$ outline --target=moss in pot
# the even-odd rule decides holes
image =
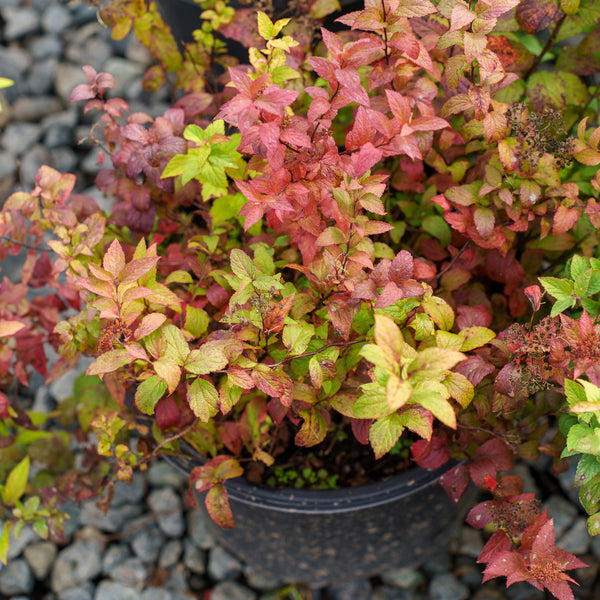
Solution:
[[[203,32],[183,58],[152,4],[117,1],[103,13],[117,38],[132,27],[158,60],[144,79],[149,90],[166,82],[185,92],[160,118],[131,112],[123,99],[106,97],[113,77],[85,67],[90,83],[76,87],[71,98],[101,112],[104,147],[113,165],[99,173],[96,185],[114,200],[110,213],[103,213],[91,198],[73,193],[74,177],[42,167],[34,191],[11,195],[0,214],[3,254],[28,251],[21,284],[2,283],[2,372],[7,382],[0,406],[3,422],[4,520],[17,528],[30,521],[44,535],[60,522],[55,503],[64,497],[87,498],[143,467],[159,452],[180,456],[183,442],[210,460],[191,471],[191,486],[202,493],[209,513],[224,528],[235,524],[227,492],[243,472],[264,484],[299,448],[307,450],[296,470],[323,468],[331,475],[336,462],[320,465],[332,441],[346,435],[373,455],[356,472],[371,473],[370,461],[384,459],[403,437],[411,440],[411,460],[430,470],[457,459],[440,480],[452,499],[458,500],[471,480],[492,497],[469,512],[469,523],[494,530],[479,560],[488,564],[483,579],[506,575],[508,584],[525,580],[562,598],[572,598],[567,572],[583,563],[555,546],[552,520],[510,471],[516,459],[585,453],[579,477],[592,534],[597,522],[596,465],[597,387],[596,345],[600,264],[597,259],[598,130],[590,126],[598,101],[576,72],[569,72],[556,46],[555,75],[539,69],[541,57],[563,34],[584,33],[581,51],[595,42],[589,7],[567,6],[550,22],[515,1],[452,7],[421,0],[417,3],[373,2],[339,20],[352,29],[339,35],[259,14],[249,63],[215,77],[210,58],[233,65],[212,37],[226,11],[207,5]],[[17,386],[26,385],[32,366],[51,380],[72,368],[83,354],[95,357],[87,374],[101,377],[111,396],[100,395],[79,417],[75,433],[68,425],[59,435],[45,428],[45,417],[29,414],[15,401]],[[69,434],[82,440],[93,433],[98,452],[79,465],[70,458]],[[533,57],[531,37],[549,28],[548,49]],[[47,374],[44,342],[51,342],[62,356]],[[550,442],[541,436],[559,417],[562,432]],[[49,289],[43,299],[27,300],[27,286]],[[124,402],[127,392],[134,393],[134,412]],[[45,457],[40,440],[56,450]],[[556,302],[542,302],[542,287]]]

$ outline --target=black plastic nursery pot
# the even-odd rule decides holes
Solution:
[[[319,585],[350,578],[374,576],[392,568],[418,565],[445,543],[455,528],[461,524],[467,509],[467,500],[454,504],[439,483],[439,478],[454,465],[447,465],[431,472],[417,467],[384,481],[351,488],[328,490],[277,489],[253,484],[243,478],[230,479],[226,485],[236,525],[235,529],[222,529],[212,523],[204,506],[204,494],[197,494],[198,508],[204,512],[215,536],[230,550],[246,563],[270,572],[285,582],[300,582]],[[166,457],[175,466],[188,475],[195,464],[181,457]]]

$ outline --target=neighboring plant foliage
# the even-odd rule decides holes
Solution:
[[[367,0],[365,8],[337,19],[350,29],[336,34],[317,26],[337,5],[316,0],[297,18],[276,20],[259,11],[255,30],[246,28],[250,9],[233,10],[222,2],[203,2],[203,23],[183,55],[151,2],[115,0],[101,12],[118,40],[132,29],[157,60],[144,77],[147,90],[170,85],[174,104],[160,117],[130,112],[125,100],[108,96],[114,77],[85,66],[88,83],[77,86],[70,99],[100,113],[105,164],[95,183],[114,203],[105,214],[91,197],[72,193],[76,177],[42,166],[33,191],[13,193],[0,212],[0,258],[25,251],[22,280],[0,283],[0,373],[5,384],[0,395],[3,533],[0,556],[6,558],[9,534],[30,522],[42,536],[60,531],[59,502],[69,498],[84,500],[107,488],[106,505],[115,480],[126,480],[159,452],[177,453],[182,439],[210,460],[193,471],[191,484],[206,494],[208,513],[223,527],[235,525],[224,482],[243,473],[242,463],[272,466],[274,483],[334,488],[338,481],[326,471],[295,472],[276,465],[281,430],[291,432],[290,445],[316,448],[349,431],[377,457],[402,454],[406,438],[414,461],[425,468],[439,467],[451,457],[464,460],[441,479],[446,490],[457,501],[470,481],[493,496],[469,513],[470,524],[495,530],[479,559],[487,564],[484,579],[506,575],[508,585],[525,580],[562,600],[573,599],[567,572],[584,564],[555,545],[552,520],[511,471],[515,460],[552,456],[584,453],[578,472],[592,535],[598,533],[597,387],[600,383],[599,128],[588,127],[598,115],[600,1],[495,0],[491,2]],[[23,410],[16,397],[35,371],[50,381],[72,369],[83,355],[95,357],[82,388],[50,416]],[[249,46],[249,65],[239,66],[218,33]],[[59,352],[51,364],[46,355],[48,342]],[[71,435],[77,438],[82,456],[73,457]],[[538,282],[555,301],[544,303]],[[65,428],[45,427],[50,418]],[[572,37],[577,46],[559,44]]]

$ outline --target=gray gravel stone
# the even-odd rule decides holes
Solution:
[[[166,537],[157,525],[153,523],[143,528],[134,534],[130,543],[135,554],[143,561],[147,563],[154,563],[158,558],[161,552],[161,549],[166,540]]]
[[[185,523],[180,496],[176,493],[174,489],[169,487],[153,490],[149,495],[147,501],[150,508],[154,514],[158,524],[161,529],[167,536],[176,538],[181,536],[185,531]]]
[[[132,479],[128,482],[117,482],[114,487],[114,496],[111,505],[113,507],[118,507],[127,504],[133,504],[141,502],[144,497],[146,490],[146,484],[144,476],[140,472],[135,472]]]
[[[382,585],[373,590],[372,600],[424,600],[423,594],[418,594],[413,591],[405,590],[391,586],[386,585]]]
[[[35,180],[40,167],[48,163],[49,158],[48,153],[44,147],[38,144],[31,148],[22,156],[20,166],[20,176],[23,183],[26,188],[32,188],[35,184]]]
[[[96,589],[94,600],[141,600],[141,594],[133,587],[117,582],[103,580]]]
[[[219,582],[213,589],[211,596],[211,600],[256,600],[256,594],[248,588],[236,582],[231,581]]]
[[[195,545],[202,549],[208,550],[216,545],[216,540],[210,529],[210,525],[208,521],[208,517],[198,510],[191,510],[187,512],[188,535]]]
[[[565,532],[573,522],[578,513],[578,509],[570,502],[561,496],[553,493],[546,501],[541,508],[546,508],[550,517],[554,519],[554,526],[556,538],[559,539]]]
[[[169,487],[177,489],[181,488],[187,484],[187,477],[162,459],[153,464],[149,469],[147,473],[147,478],[149,486],[154,488]]]
[[[204,552],[199,549],[187,538],[184,542],[184,548],[183,563],[191,572],[202,575],[206,572],[206,556]]]
[[[58,551],[56,544],[49,541],[43,541],[31,544],[24,549],[24,557],[31,569],[36,579],[41,580],[45,579],[52,567]]]
[[[6,126],[2,135],[1,141],[2,147],[14,156],[19,156],[31,147],[40,139],[41,129],[39,125],[31,123],[11,123]]]
[[[79,159],[76,153],[68,147],[58,147],[60,148],[55,148],[49,151],[48,156],[48,165],[62,173],[72,173],[77,167]]]
[[[247,582],[251,587],[260,591],[272,590],[283,585],[283,584],[278,578],[271,574],[264,571],[260,570],[253,566],[249,565],[244,565],[244,576]]]
[[[108,58],[112,55],[112,51],[110,43],[101,37],[102,29],[98,22],[92,22],[76,29],[69,38],[69,42],[65,51],[65,57],[74,64],[83,65],[89,65],[98,71],[107,71],[104,65]]]
[[[462,526],[460,533],[458,547],[458,552],[462,555],[471,557],[475,559],[478,558],[484,545],[483,537],[480,531],[469,526]]]
[[[113,544],[107,548],[102,558],[102,573],[107,576],[111,576],[114,568],[132,555],[127,544]]]
[[[88,83],[89,81],[86,75],[79,64],[62,63],[57,66],[55,73],[54,89],[56,93],[62,100],[65,105],[68,106],[71,93],[76,86],[82,83]]]
[[[23,529],[19,537],[15,539],[14,530],[10,532],[9,543],[9,548],[7,556],[9,562],[21,555],[25,547],[31,543],[40,541],[41,538],[35,533],[32,527],[27,525]],[[3,528],[3,523],[0,522],[0,535],[2,534]]]
[[[35,122],[46,116],[62,110],[62,104],[59,99],[53,96],[21,96],[12,104],[12,116],[14,121],[22,121]]]
[[[382,574],[382,581],[387,584],[403,589],[413,589],[423,582],[425,579],[422,573],[416,569],[408,567],[404,567],[387,571]]]
[[[558,539],[557,546],[569,552],[579,555],[585,554],[590,549],[591,539],[587,531],[587,523],[585,517],[578,517],[565,533]]]
[[[72,24],[73,18],[68,8],[60,4],[55,3],[51,3],[41,16],[41,24],[44,31],[51,34],[61,34]]]
[[[140,515],[143,509],[138,505],[125,505],[115,508],[110,508],[106,514],[101,509],[97,507],[94,501],[89,501],[82,505],[80,516],[80,520],[82,524],[95,527],[105,532],[112,533],[123,530],[130,520]]]
[[[58,66],[58,60],[55,58],[50,58],[36,63],[27,79],[27,89],[29,93],[35,96],[39,96],[51,94],[53,89],[55,77],[55,73]]]
[[[115,79],[115,87],[106,94],[110,97],[121,97],[125,96],[126,91],[133,81],[139,77],[143,76],[145,69],[143,65],[131,62],[123,58],[113,56],[107,60],[103,66],[103,70],[113,75]]]
[[[51,577],[51,589],[55,592],[59,592],[86,582],[93,579],[101,573],[101,547],[99,542],[95,541],[88,541],[80,542],[78,541],[62,550],[58,555],[57,559],[53,565]]]
[[[447,573],[451,567],[451,556],[446,548],[440,548],[435,554],[423,563],[422,568],[425,573],[431,576],[440,573]]]
[[[17,173],[17,162],[13,154],[7,151],[0,151],[0,179],[14,175]]]
[[[506,597],[512,600],[541,600],[546,598],[545,593],[532,587],[531,585],[524,582],[519,582],[512,585],[505,590]]]
[[[181,541],[177,539],[170,540],[161,547],[158,562],[158,566],[162,569],[167,569],[176,564],[181,556],[183,550]]]
[[[111,577],[115,580],[124,584],[137,587],[145,582],[149,574],[148,569],[139,557],[132,557],[125,560],[114,567],[111,573]]]
[[[173,600],[173,596],[171,592],[163,588],[154,587],[150,587],[143,590],[141,594],[141,600]]]
[[[25,91],[22,84],[26,71],[31,65],[31,56],[24,50],[18,47],[6,48],[0,46],[0,63],[2,71],[2,76],[13,80],[14,85],[4,90],[8,98],[14,100]]]
[[[339,582],[330,586],[327,591],[333,600],[370,600],[372,596],[372,590],[368,579],[353,579],[345,581]]]
[[[40,17],[37,11],[31,8],[23,8],[18,10],[12,11],[8,14],[7,22],[4,28],[4,36],[7,41],[13,41],[34,33],[39,29],[40,23]]]
[[[22,559],[17,559],[8,563],[0,572],[0,592],[8,596],[14,596],[18,594],[28,594],[33,590],[35,582],[34,576],[30,567],[26,561]]]
[[[60,57],[63,50],[63,44],[61,39],[55,35],[45,35],[34,39],[30,45],[30,50],[34,60],[41,60],[52,57]]]
[[[87,584],[80,586],[69,588],[58,593],[58,600],[92,600],[94,593],[94,587],[92,583],[87,583]]]
[[[81,167],[84,173],[91,175],[95,175],[104,167],[98,164],[98,156],[104,152],[101,147],[94,147],[88,152],[81,162]]]
[[[242,572],[242,566],[239,560],[220,546],[216,546],[209,552],[208,573],[211,578],[215,580],[234,579]]]
[[[461,582],[453,575],[449,573],[441,573],[434,576],[431,580],[429,586],[429,596],[431,600],[467,600],[469,596],[469,590],[467,586]]]
[[[58,123],[49,127],[45,133],[43,142],[45,147],[48,149],[52,149],[70,145],[73,137],[73,130],[69,127]]]

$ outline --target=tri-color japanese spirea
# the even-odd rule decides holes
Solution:
[[[258,12],[248,28],[250,11],[206,0],[201,28],[183,55],[153,4],[140,0],[116,0],[102,10],[116,40],[133,30],[156,60],[143,79],[147,91],[170,86],[174,102],[160,117],[131,112],[125,100],[109,96],[114,77],[85,66],[89,83],[78,85],[70,98],[99,113],[104,165],[95,182],[114,202],[105,214],[91,197],[73,193],[76,178],[42,167],[34,191],[13,193],[0,212],[1,257],[27,250],[21,283],[0,283],[0,375],[26,386],[33,368],[50,380],[71,369],[83,354],[95,358],[74,400],[59,407],[63,423],[77,418],[85,460],[73,461],[68,432],[31,434],[45,419],[19,408],[14,387],[0,393],[0,425],[7,442],[0,450],[5,527],[0,552],[5,557],[9,530],[30,521],[44,535],[46,523],[60,523],[55,503],[66,497],[86,498],[123,480],[161,451],[177,452],[182,439],[211,460],[192,473],[192,483],[205,492],[208,511],[224,527],[235,523],[227,501],[226,480],[244,473],[241,465],[276,466],[282,436],[298,448],[330,444],[350,431],[379,458],[411,439],[411,456],[421,467],[438,467],[451,457],[463,460],[442,478],[442,486],[457,500],[471,481],[493,497],[470,511],[469,523],[494,530],[482,553],[485,579],[506,575],[508,585],[523,580],[564,600],[573,598],[566,572],[583,564],[555,546],[552,520],[511,471],[517,458],[582,454],[577,479],[592,535],[600,531],[599,476],[598,316],[600,311],[598,89],[589,76],[600,74],[600,0],[367,1],[364,8],[337,19],[347,30],[334,33],[320,26],[337,2],[309,1],[289,20]],[[249,46],[248,60],[240,65],[221,35]],[[49,369],[44,346],[49,341],[61,356]],[[29,288],[45,289],[43,295],[28,297]],[[561,433],[552,436],[558,414]],[[574,47],[561,42],[577,35]]]

